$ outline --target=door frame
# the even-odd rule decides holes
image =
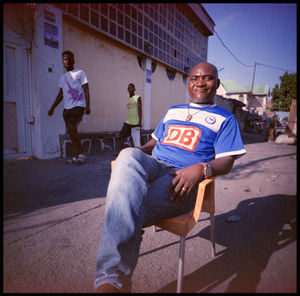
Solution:
[[[5,56],[5,46],[10,46],[16,49],[16,66],[19,66],[16,72],[16,82],[19,85],[15,100],[3,97],[3,102],[16,102],[17,122],[17,129],[18,149],[4,149],[3,154],[4,159],[27,157],[32,156],[32,127],[34,123],[34,119],[32,115],[31,92],[31,42],[22,38],[12,31],[8,29],[4,29],[3,56],[3,61],[5,64],[4,54]]]

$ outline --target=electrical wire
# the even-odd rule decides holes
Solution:
[[[248,65],[241,62],[230,50],[224,43],[216,31],[214,30],[215,33],[218,38],[222,44],[229,52],[239,63],[247,67],[253,67],[252,65]]]
[[[271,66],[265,65],[260,63],[261,66],[272,68],[281,70],[287,72],[293,72],[282,68]]]
[[[248,67],[253,67],[253,65],[248,65],[244,63],[241,62],[230,50],[225,44],[220,37],[216,31],[214,29],[214,32],[220,41],[221,43],[229,52],[241,65]],[[281,68],[273,66],[266,65],[261,63],[257,63],[255,64],[260,65],[264,67],[267,67],[280,70],[287,72],[293,72],[282,68]]]

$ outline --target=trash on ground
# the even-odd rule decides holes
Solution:
[[[237,222],[241,221],[241,217],[237,215],[234,215],[226,218],[226,222],[231,223]]]

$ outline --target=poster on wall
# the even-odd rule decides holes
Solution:
[[[45,22],[44,25],[44,41],[45,45],[58,49],[58,27],[51,24]]]
[[[46,21],[54,23],[56,22],[56,19],[55,14],[47,10],[45,10],[44,13],[44,17]]]
[[[146,82],[151,84],[151,81],[152,71],[148,69],[146,69]]]

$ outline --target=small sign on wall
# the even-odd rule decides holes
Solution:
[[[58,49],[58,27],[51,24],[45,22],[44,25],[44,44],[51,47]]]
[[[54,23],[56,22],[56,19],[55,14],[47,10],[45,10],[44,13],[44,17],[46,21]]]
[[[146,82],[151,84],[152,71],[148,69],[146,69]]]

